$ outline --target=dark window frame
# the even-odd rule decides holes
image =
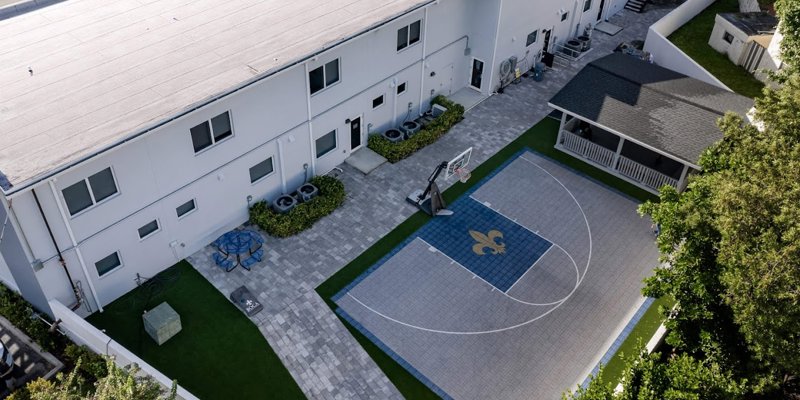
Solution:
[[[196,200],[193,198],[181,204],[177,207],[176,208],[176,213],[177,217],[179,220],[191,214],[197,210],[197,207]],[[179,210],[182,208],[191,203],[192,207],[182,212]]]
[[[567,17],[568,19],[569,13],[570,12],[564,12],[561,16],[561,22],[566,21]]]
[[[275,173],[274,165],[274,161],[272,155],[266,159],[260,162],[249,168],[250,183],[255,184],[259,182],[269,176]],[[254,177],[253,171],[256,168],[269,161],[269,171],[263,174]]]
[[[161,228],[160,223],[158,219],[155,219],[137,229],[137,231],[140,241],[144,240],[150,237],[159,232],[160,232]],[[146,230],[150,225],[155,224],[155,229],[150,230]],[[143,234],[143,229],[145,230]]]
[[[586,12],[590,10],[592,5],[592,0],[584,0],[584,3],[583,12]]]
[[[399,84],[398,83],[396,90],[396,95],[399,96],[403,94],[407,91],[407,82],[403,82]]]
[[[538,41],[538,33],[539,33],[538,29],[537,29],[527,35],[526,42],[526,47],[530,46],[534,44]]]
[[[309,92],[312,96],[340,82],[341,80],[341,65],[340,58],[336,58],[308,72]],[[331,80],[329,75],[333,75],[334,65],[335,67],[335,73],[336,77],[335,80]],[[316,80],[320,83],[315,84]]]
[[[380,107],[385,104],[385,96],[386,95],[382,94],[372,100],[372,109],[376,109]]]
[[[315,150],[316,158],[318,159],[334,151],[338,148],[337,130],[335,129],[321,136],[315,140]],[[320,149],[318,146],[318,142],[329,135],[333,135],[333,146],[325,150],[324,152],[320,153]]]
[[[213,147],[234,135],[233,121],[231,115],[230,110],[227,110],[190,128],[190,136],[192,140],[193,149],[195,154],[201,153],[208,149]],[[216,132],[215,126],[220,127],[219,118],[226,115],[227,123],[227,130],[220,132]],[[203,140],[198,146],[198,142],[202,139]]]
[[[726,43],[731,44],[735,38],[732,34],[726,31],[725,30],[722,38]]]
[[[119,195],[119,186],[113,168],[109,166],[83,179],[68,186],[61,190],[63,200],[67,207],[67,210],[71,217],[79,215],[94,207],[107,201]],[[74,191],[70,190],[79,186],[83,186],[84,191],[88,194],[91,204],[86,204],[75,208],[70,205],[69,197],[65,193]],[[96,179],[107,171],[110,175],[114,191],[104,194],[98,195],[97,190],[92,186],[92,181],[95,181],[95,185],[99,187],[100,185]]]
[[[118,250],[114,252],[99,260],[94,263],[97,272],[99,277],[103,277],[116,270],[122,267],[124,264]],[[101,266],[97,265],[108,260],[113,257],[116,259],[116,265],[112,266],[109,268],[105,268],[101,272]]]
[[[413,22],[398,29],[397,34],[396,49],[398,52],[410,47],[421,41],[423,32],[422,31],[421,19]]]

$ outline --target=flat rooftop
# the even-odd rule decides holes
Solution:
[[[748,12],[746,13],[720,13],[719,16],[725,19],[749,36],[771,34],[775,32],[778,24],[778,20],[776,17],[765,12]]]
[[[110,148],[133,136],[220,94],[271,73],[374,26],[421,6],[431,0],[225,0],[70,0],[0,21],[0,181],[0,185],[6,193],[13,192],[85,158]]]

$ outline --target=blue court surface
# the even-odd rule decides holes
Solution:
[[[448,207],[455,214],[448,217],[438,217],[432,219],[412,236],[420,238],[499,290],[506,292],[553,244],[469,197],[463,197]]]
[[[520,152],[447,206],[453,215],[432,218],[333,297],[338,314],[442,398],[457,400],[559,398],[563,391],[583,381],[608,349],[609,338],[616,338],[641,302],[641,282],[658,262],[658,253],[651,235],[649,222],[636,214],[638,203],[532,152]]]

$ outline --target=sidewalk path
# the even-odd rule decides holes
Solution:
[[[265,309],[252,318],[306,395],[313,399],[402,399],[401,395],[351,335],[314,289],[416,211],[404,199],[411,191],[423,188],[430,172],[437,164],[473,146],[472,166],[480,164],[515,139],[550,112],[546,102],[587,63],[608,54],[622,41],[644,40],[649,26],[671,10],[661,8],[638,14],[624,10],[609,21],[625,28],[614,37],[595,31],[593,35],[593,50],[573,66],[547,71],[543,83],[524,78],[521,83],[507,87],[504,94],[492,96],[468,112],[465,119],[440,140],[397,164],[385,164],[366,176],[344,163],[340,178],[345,184],[348,198],[343,206],[302,234],[286,239],[266,238],[264,261],[250,272],[238,269],[226,274],[209,259],[213,249],[207,248],[189,257],[190,263],[226,296],[242,284],[258,295]],[[443,191],[451,182],[440,181]]]

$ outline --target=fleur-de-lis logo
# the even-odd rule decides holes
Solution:
[[[472,248],[473,252],[481,256],[488,254],[484,251],[488,249],[490,254],[494,255],[505,253],[506,244],[498,240],[503,238],[503,234],[496,230],[492,230],[485,234],[470,229],[469,233],[473,239],[477,241]]]

